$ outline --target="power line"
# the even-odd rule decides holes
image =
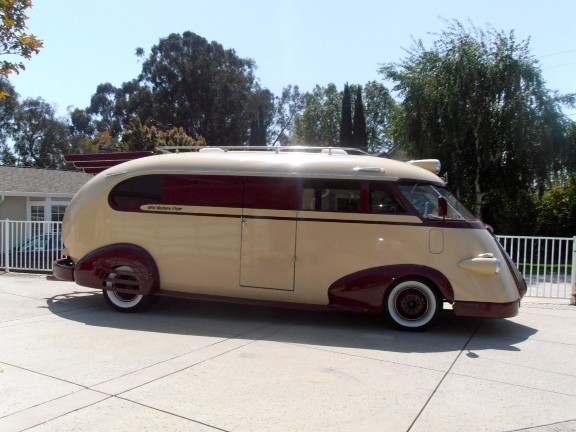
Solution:
[[[555,68],[567,66],[576,64],[576,62],[569,62],[571,63],[567,63],[558,65],[551,66],[544,68],[541,69],[544,70]]]
[[[573,49],[569,50],[553,53],[541,56],[538,56],[538,58],[544,58],[553,56],[558,55],[574,52],[576,52],[576,49]]]

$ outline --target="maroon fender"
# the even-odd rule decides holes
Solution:
[[[155,262],[148,252],[139,246],[128,244],[115,244],[100,248],[90,253],[76,263],[74,274],[74,279],[76,283],[83,286],[101,289],[106,287],[106,283],[114,281],[108,277],[112,273],[123,274],[115,269],[120,266],[129,266],[133,271],[135,281],[127,280],[122,281],[122,286],[131,285],[138,288],[138,293],[145,295],[156,292],[159,288],[159,273]],[[109,288],[114,291],[134,294],[134,289],[117,287]]]
[[[449,302],[453,302],[454,298],[453,288],[447,278],[437,270],[425,266],[408,264],[377,267],[364,270],[346,276],[333,283],[329,289],[329,295],[330,305],[348,309],[352,309],[375,313],[381,313],[384,296],[388,288],[403,279],[424,279],[430,281],[438,287],[443,297]]]

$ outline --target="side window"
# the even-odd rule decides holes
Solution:
[[[370,186],[369,204],[370,212],[380,214],[405,213],[405,209],[402,205],[396,198],[391,191],[390,191],[382,184],[376,184]]]
[[[333,212],[362,212],[362,195],[361,184],[357,182],[312,181],[308,181],[304,183],[302,195],[302,201],[301,210],[311,210]]]
[[[244,179],[244,207],[254,209],[292,210],[297,210],[299,207],[299,180],[290,178],[251,178],[249,177]]]
[[[163,176],[157,175],[145,175],[131,178],[120,183],[111,191],[109,199],[110,205],[117,210],[128,211],[138,211],[142,205],[151,204],[161,204],[163,188]]]
[[[165,188],[163,204],[216,207],[242,207],[243,191],[242,180],[234,177],[214,176],[169,175],[165,177]]]

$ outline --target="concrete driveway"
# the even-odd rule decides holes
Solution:
[[[440,324],[426,333],[411,334],[388,329],[374,317],[349,314],[314,313],[164,299],[142,314],[123,314],[107,309],[100,292],[36,275],[0,274],[0,431],[194,431],[211,432],[280,431],[362,431],[576,431],[576,306],[526,301],[518,318],[489,321],[455,318],[445,309]]]

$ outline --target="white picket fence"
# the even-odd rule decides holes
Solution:
[[[496,236],[504,248],[523,274],[528,284],[527,296],[532,297],[574,300],[573,289],[576,285],[575,277],[576,265],[576,237],[570,238],[513,236]],[[61,222],[37,222],[0,220],[0,271],[28,271],[46,273],[51,272],[52,262],[61,256],[62,243],[61,234]]]

